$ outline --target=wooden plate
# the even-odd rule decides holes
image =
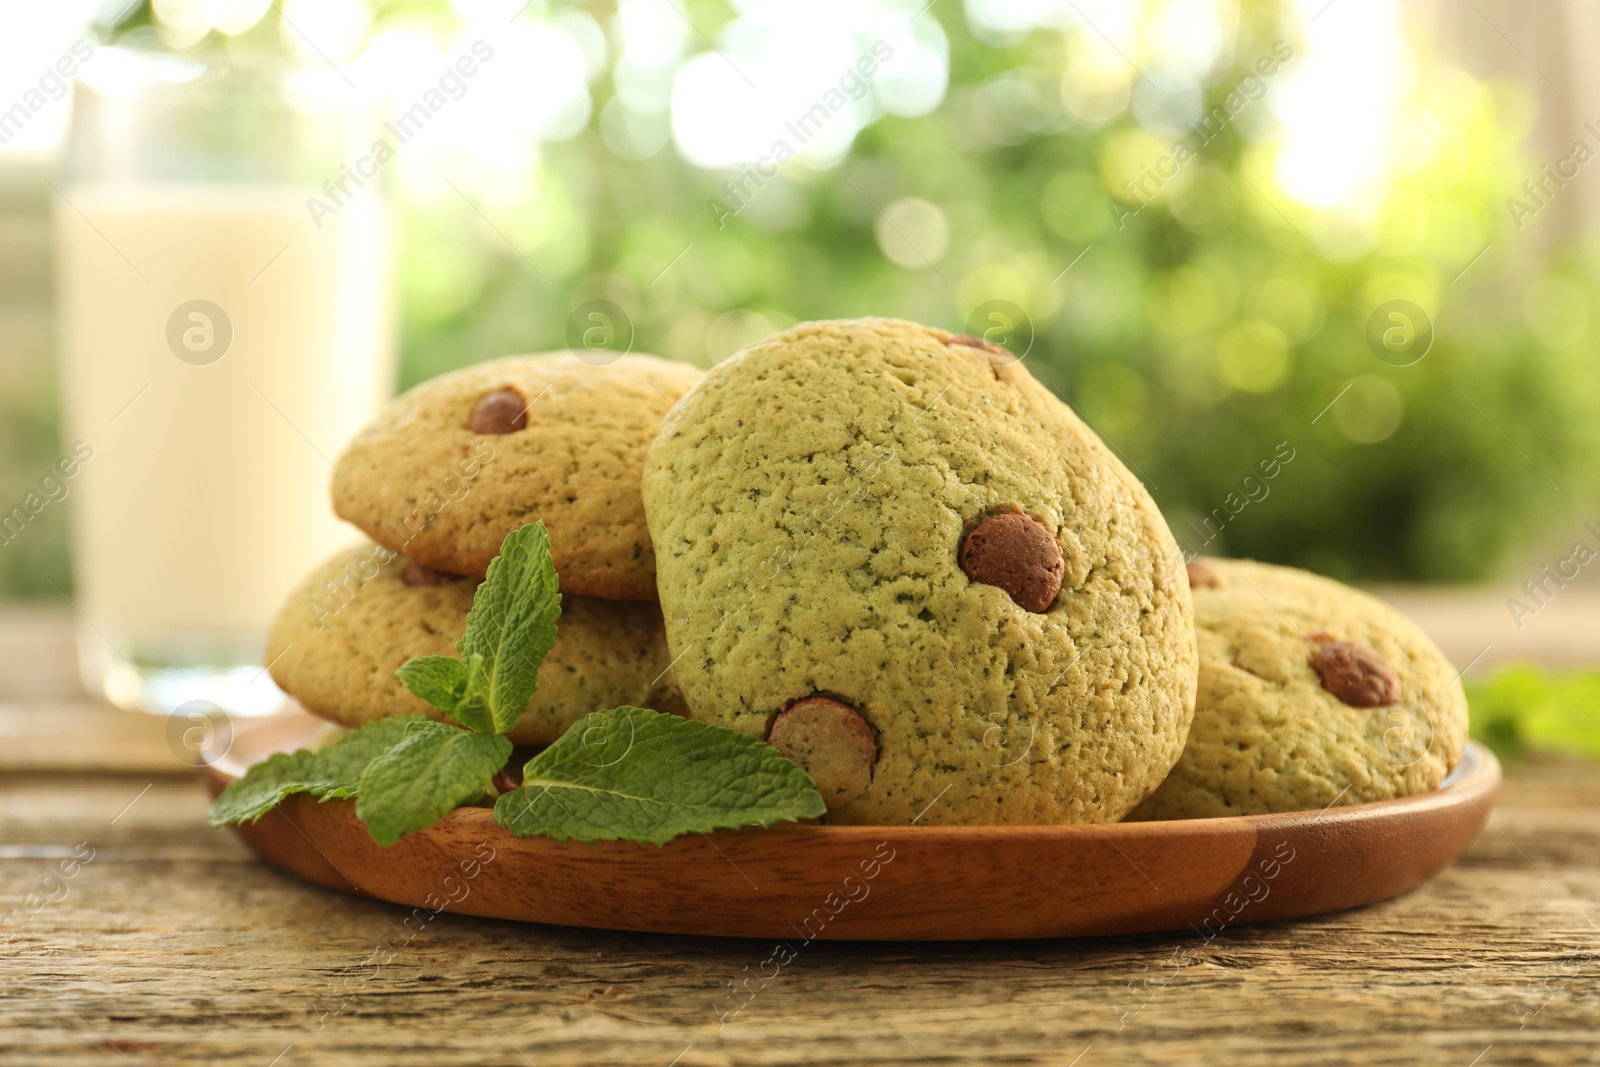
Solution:
[[[353,802],[293,797],[254,825],[235,828],[250,848],[271,864],[315,883],[421,909],[581,927],[778,939],[792,946],[813,939],[955,940],[1065,937],[1192,929],[1207,936],[1226,927],[1343,909],[1402,894],[1442,871],[1471,843],[1483,826],[1502,780],[1499,764],[1489,750],[1470,742],[1461,763],[1439,791],[1403,799],[1278,815],[1124,824],[1021,827],[786,827],[683,836],[663,848],[619,842],[592,845],[517,838],[494,823],[488,809],[466,808],[386,849],[375,845],[355,817]],[[202,771],[213,796],[261,757],[303,746],[320,722],[297,711],[241,729],[227,755]]]

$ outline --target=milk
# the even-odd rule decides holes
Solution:
[[[84,632],[80,646],[86,680],[120,703],[153,703],[147,690],[169,669],[196,668],[235,689],[261,680],[259,668],[241,677],[242,665],[260,663],[267,625],[286,595],[312,565],[359,535],[333,518],[327,497],[334,456],[392,390],[395,374],[389,291],[390,235],[380,199],[357,197],[317,225],[306,208],[310,187],[144,184],[66,185],[55,212],[66,438],[94,449],[72,484],[76,605]],[[254,693],[235,693],[231,711],[261,711],[278,698],[268,681]]]

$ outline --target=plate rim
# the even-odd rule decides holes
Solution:
[[[1412,796],[1309,811],[1135,823],[961,826],[832,826],[795,824],[685,834],[662,846],[517,837],[494,821],[491,808],[465,807],[387,847],[377,846],[355,815],[353,802],[294,795],[256,822],[230,828],[262,861],[303,881],[413,909],[413,916],[443,911],[536,924],[660,934],[788,940],[802,929],[784,915],[801,918],[806,939],[902,942],[1040,939],[1192,930],[1208,939],[1230,926],[1301,917],[1369,904],[1408,892],[1448,868],[1482,831],[1502,781],[1498,760],[1483,745],[1470,741],[1448,786]],[[829,919],[815,904],[838,896],[838,877],[856,864],[871,883],[871,898]],[[303,744],[316,721],[302,715],[264,731],[243,748],[258,753]],[[240,757],[201,768],[207,789],[216,795],[244,764]],[[485,849],[484,873],[461,898],[438,899],[430,890],[475,878]],[[884,862],[867,874],[869,852]]]

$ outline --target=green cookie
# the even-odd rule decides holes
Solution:
[[[455,655],[478,580],[444,575],[415,564],[376,544],[341,552],[316,568],[284,602],[270,630],[266,656],[273,681],[310,712],[351,729],[393,714],[442,715],[407,690],[394,672],[411,657]],[[539,687],[509,737],[518,744],[545,744],[555,741],[573,721],[589,713],[626,704],[674,713],[685,710],[672,675],[657,604],[564,595],[555,646],[539,668]]]
[[[1200,656],[1197,708],[1185,751],[1166,782],[1133,813],[1135,819],[1169,819],[1299,811],[1404,796],[1435,789],[1460,758],[1467,738],[1467,706],[1459,675],[1440,650],[1414,624],[1377,599],[1328,579],[1295,569],[1246,561],[1207,559],[1190,563]]]
[[[644,493],[667,635],[682,690],[694,716],[762,736],[812,770],[836,823],[1017,824],[1119,820],[1154,789],[1180,755],[1193,710],[1196,664],[1191,605],[1179,549],[1144,488],[1084,425],[1009,354],[983,341],[892,319],[808,322],[755,344],[712,370],[668,414],[648,456]]]

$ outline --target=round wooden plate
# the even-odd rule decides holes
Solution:
[[[590,845],[514,837],[494,822],[489,809],[465,808],[385,849],[375,844],[355,817],[353,802],[294,796],[254,824],[235,829],[266,862],[311,881],[414,908],[580,927],[779,939],[792,945],[814,939],[951,940],[1065,937],[1192,929],[1205,937],[1230,926],[1351,908],[1404,893],[1442,871],[1471,843],[1484,825],[1501,783],[1500,765],[1489,750],[1471,742],[1459,766],[1438,791],[1408,798],[1297,813],[1166,822],[1024,827],[789,827],[682,836],[662,848],[617,842]],[[259,758],[303,746],[321,723],[298,711],[240,729],[228,754],[202,771],[213,796]]]

